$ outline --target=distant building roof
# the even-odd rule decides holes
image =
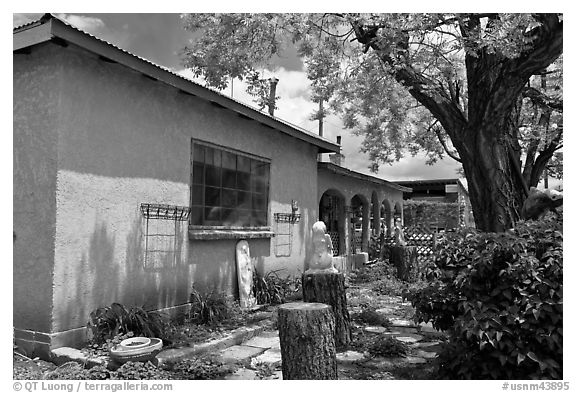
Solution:
[[[468,194],[468,187],[466,178],[452,178],[450,179],[427,179],[415,180],[395,181],[396,184],[401,185],[407,187],[422,187],[431,186],[454,185],[459,184],[464,191]]]
[[[323,168],[331,172],[345,176],[356,178],[360,180],[366,181],[381,185],[384,185],[403,192],[410,192],[413,190],[408,187],[376,177],[360,173],[360,172],[353,171],[335,164],[327,162],[318,162],[318,168]]]
[[[116,62],[165,83],[173,86],[189,94],[194,95],[237,113],[241,116],[257,121],[269,127],[319,147],[319,153],[340,152],[340,145],[295,125],[263,112],[258,111],[239,101],[224,95],[219,92],[205,87],[169,69],[142,58],[82,30],[72,25],[53,14],[48,13],[36,20],[13,28],[13,52],[23,50],[34,45],[49,41],[71,43],[97,54],[101,56],[108,61]]]

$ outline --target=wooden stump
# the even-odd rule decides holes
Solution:
[[[318,273],[308,274],[304,273],[302,277],[303,300],[306,302],[316,302],[330,305],[334,314],[335,322],[335,342],[337,350],[345,350],[351,342],[351,333],[350,318],[347,307],[345,287],[344,286],[344,273]]]
[[[336,352],[334,340],[334,317],[330,306],[322,303],[286,303],[278,307],[278,323],[281,353],[283,380],[322,380],[337,379]]]
[[[397,273],[397,277],[402,280],[408,281],[415,277],[417,266],[417,248],[414,246],[390,246],[390,263],[396,267]]]

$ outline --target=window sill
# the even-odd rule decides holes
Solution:
[[[276,235],[267,227],[265,228],[251,229],[247,228],[243,229],[229,228],[223,229],[189,228],[188,233],[189,240],[216,240],[239,239],[265,239],[274,237]]]

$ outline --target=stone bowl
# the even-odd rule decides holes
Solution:
[[[163,344],[162,340],[158,338],[151,338],[149,343],[145,346],[136,348],[129,347],[125,347],[121,345],[116,346],[110,349],[110,358],[115,361],[122,364],[129,361],[138,362],[142,362],[153,361],[162,348]]]
[[[125,350],[129,350],[133,349],[142,348],[149,346],[151,341],[149,338],[145,337],[132,337],[121,341],[120,346]]]

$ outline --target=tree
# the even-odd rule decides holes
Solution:
[[[562,81],[561,59],[563,39],[563,17],[557,14],[198,14],[182,15],[187,29],[201,32],[200,37],[182,52],[185,65],[199,75],[203,75],[209,85],[219,88],[225,87],[229,77],[241,78],[266,65],[289,45],[296,45],[311,82],[313,100],[329,103],[329,109],[342,115],[345,126],[364,136],[363,149],[369,153],[375,172],[380,164],[400,159],[405,149],[413,153],[423,148],[431,162],[446,155],[461,162],[467,181],[477,229],[498,232],[514,226],[529,189],[541,176],[546,166],[562,146],[561,95],[534,85],[534,80],[549,74]]]

